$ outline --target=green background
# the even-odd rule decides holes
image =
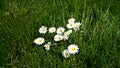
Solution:
[[[0,67],[3,68],[71,68],[120,68],[120,1],[118,0],[0,0]],[[38,29],[43,25],[47,26],[48,28],[52,26],[59,27],[59,26],[66,27],[67,22],[70,17],[75,17],[76,21],[80,21],[82,24],[80,28],[82,30],[78,32],[73,32],[69,40],[65,42],[59,42],[59,45],[57,46],[52,47],[50,51],[48,51],[44,50],[43,45],[42,46],[38,46],[33,43],[34,39],[40,36],[44,37],[49,41],[53,41],[52,35],[49,35],[48,32],[45,36],[39,34]],[[66,59],[61,55],[62,50],[66,49],[69,44],[74,43],[78,45],[80,49],[78,54],[74,55],[72,55],[68,58]],[[83,31],[83,33],[80,32]]]

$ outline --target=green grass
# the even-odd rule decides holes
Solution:
[[[119,6],[120,1],[116,0],[100,0],[102,1],[94,0],[91,1],[89,0],[41,0],[0,0],[0,39],[1,37],[0,44],[0,67],[3,68],[71,68],[120,68],[120,12],[119,14],[120,8],[120,4]],[[38,46],[33,43],[33,40],[37,37],[41,36],[38,31],[39,27],[43,25],[49,27],[53,26],[57,27],[61,26],[65,27],[66,23],[67,25],[67,20],[72,17],[73,17],[77,20],[75,21],[79,21],[82,23],[81,28],[82,32],[84,33],[79,32],[75,33],[75,31],[67,42],[60,42],[59,46],[54,47],[49,51],[44,50],[42,46]],[[64,48],[65,50],[70,43],[74,43],[78,45],[80,49],[78,54],[77,54],[73,56],[73,55],[66,59],[62,57],[61,53]],[[48,35],[44,38],[49,38],[52,42],[52,38],[47,34]]]

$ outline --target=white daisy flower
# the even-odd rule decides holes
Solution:
[[[54,38],[55,41],[61,41],[63,38],[63,36],[61,35],[55,35]]]
[[[47,27],[46,26],[42,26],[39,28],[39,32],[42,34],[45,34],[47,31]]]
[[[68,50],[70,54],[74,54],[78,53],[79,48],[78,47],[76,44],[72,44],[68,46]]]
[[[63,40],[68,40],[69,38],[69,36],[68,35],[64,35],[63,38]]]
[[[50,29],[49,27],[49,33],[53,33],[57,30],[56,29],[55,27],[51,27]]]
[[[74,23],[75,21],[75,19],[74,18],[70,18],[69,20],[68,18],[68,23]]]
[[[70,55],[67,49],[65,49],[64,51],[63,49],[62,55],[65,59],[66,58],[70,57]]]
[[[41,37],[38,37],[38,38],[34,40],[34,43],[38,45],[42,45],[45,41],[45,39]]]
[[[74,27],[74,23],[68,23],[66,27],[69,29],[72,29]]]
[[[69,31],[64,32],[64,35],[70,35],[72,32],[72,30],[67,30]]]
[[[74,27],[80,27],[81,23],[80,22],[76,22],[75,24],[74,22]]]
[[[44,45],[44,46],[46,50],[50,50],[50,48],[51,42],[48,42],[48,43]]]
[[[75,24],[74,22],[74,27],[72,28],[76,31],[78,31],[81,24],[80,22],[76,22]]]
[[[62,27],[59,27],[57,30],[57,34],[61,34],[66,30]]]

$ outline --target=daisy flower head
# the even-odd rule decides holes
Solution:
[[[76,44],[72,44],[68,46],[68,49],[69,53],[74,55],[74,54],[78,53],[79,49],[77,45]]]
[[[66,30],[62,27],[59,27],[57,30],[57,34],[61,34]]]
[[[48,43],[44,45],[44,46],[46,50],[50,50],[50,47],[51,43],[49,41]]]
[[[34,42],[34,43],[38,45],[42,45],[45,41],[45,39],[41,37],[39,37],[35,39]]]
[[[63,38],[63,40],[68,40],[69,38],[69,36],[68,35],[64,35]]]
[[[70,57],[70,55],[67,49],[65,49],[64,51],[63,49],[62,55],[65,59],[66,58]]]
[[[42,34],[45,34],[47,31],[47,27],[46,26],[42,26],[39,28],[39,32]]]
[[[64,35],[70,35],[72,32],[72,30],[67,30],[69,31],[64,32]]]
[[[74,22],[74,27],[80,27],[81,23],[80,22],[76,22],[75,24]]]
[[[72,28],[76,31],[78,31],[80,27],[81,23],[80,22],[76,22],[75,24],[74,22],[74,27]]]
[[[68,23],[74,23],[75,21],[75,19],[74,18],[70,18],[69,20],[68,18]]]
[[[68,23],[66,27],[69,29],[72,29],[74,27],[74,23]]]
[[[54,39],[56,42],[59,41],[63,40],[63,36],[61,35],[56,35],[55,34]]]
[[[53,33],[57,30],[56,29],[55,27],[51,27],[50,29],[49,27],[49,33]]]

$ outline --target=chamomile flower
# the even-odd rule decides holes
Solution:
[[[47,31],[47,27],[46,26],[42,26],[39,28],[39,32],[42,34],[45,34]]]
[[[65,59],[66,58],[70,57],[70,55],[67,49],[65,49],[64,51],[63,49],[62,55]]]
[[[75,24],[74,22],[74,27],[78,27],[82,24],[80,22],[76,22]]]
[[[55,27],[51,27],[50,29],[49,27],[49,33],[53,33],[57,30],[56,29]]]
[[[42,45],[45,41],[45,39],[41,37],[38,37],[38,38],[34,40],[34,43],[38,45]]]
[[[66,30],[62,27],[59,27],[57,30],[57,34],[61,34]]]
[[[78,31],[81,24],[80,22],[76,22],[75,24],[74,22],[74,27],[72,28],[76,31]]]
[[[64,32],[64,35],[70,35],[72,32],[72,30],[67,30],[69,31]]]
[[[74,27],[74,23],[68,23],[66,27],[69,29],[72,29]]]
[[[70,18],[69,20],[68,18],[68,23],[74,23],[75,21],[75,19],[74,18]]]
[[[54,39],[56,42],[59,41],[63,40],[63,36],[61,35],[56,35],[55,34]]]
[[[44,46],[46,50],[50,50],[50,48],[51,42],[48,42],[48,43],[44,45]]]
[[[76,44],[72,44],[68,46],[68,49],[69,53],[74,55],[74,54],[78,53],[79,48],[78,47]]]
[[[63,38],[63,40],[68,40],[69,38],[69,36],[68,35],[64,35]]]

